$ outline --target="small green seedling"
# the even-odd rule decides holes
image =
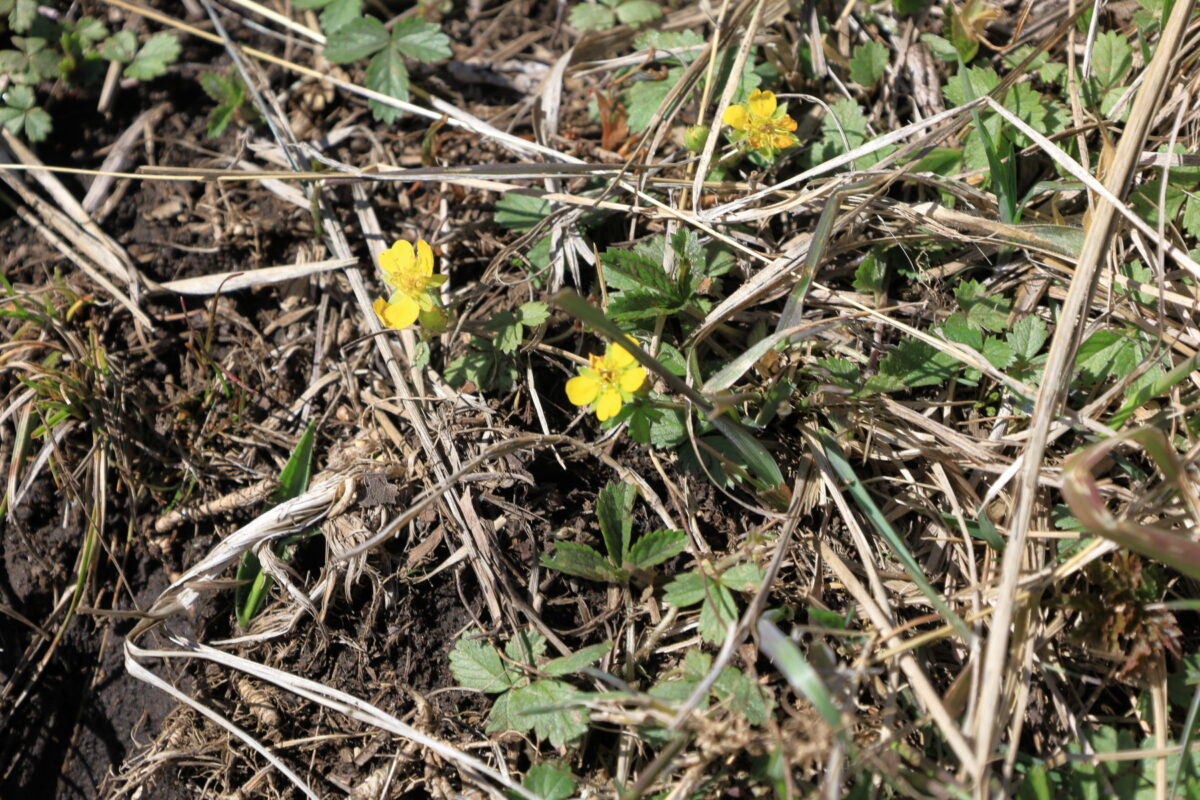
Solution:
[[[563,573],[590,580],[612,583],[628,584],[637,571],[649,569],[681,553],[686,548],[686,535],[681,530],[657,530],[640,538],[631,545],[632,513],[638,490],[632,485],[625,483],[609,483],[600,491],[597,502],[597,512],[607,556],[602,555],[590,546],[568,542],[557,542],[553,554],[542,554],[541,564]]]
[[[450,654],[451,671],[461,686],[497,695],[485,730],[491,732],[515,731],[525,733],[532,730],[537,737],[559,747],[575,741],[587,731],[588,712],[578,704],[584,694],[574,686],[558,679],[581,670],[602,658],[613,647],[610,642],[583,648],[572,655],[539,663],[545,654],[547,639],[534,631],[519,632],[505,645],[503,653],[488,643],[465,634],[459,638]]]
[[[666,586],[664,598],[667,603],[678,608],[684,608],[700,604],[699,633],[704,640],[713,643],[723,643],[729,625],[736,623],[740,612],[733,593],[753,593],[761,587],[764,576],[762,568],[753,563],[713,563],[703,559],[690,571],[679,575]]]
[[[505,392],[513,388],[520,374],[515,357],[524,339],[526,328],[534,328],[546,322],[549,316],[549,309],[545,303],[531,301],[520,306],[516,312],[502,311],[495,313],[484,327],[492,337],[474,336],[471,342],[471,352],[454,360],[445,368],[444,377],[447,383],[454,388],[461,388],[469,380],[482,390]]]
[[[207,135],[210,139],[219,137],[233,120],[237,119],[246,122],[258,119],[254,108],[246,103],[247,92],[245,84],[236,73],[226,75],[214,72],[201,74],[199,79],[202,89],[217,105],[208,115]]]
[[[618,23],[633,26],[641,26],[660,18],[664,15],[661,5],[653,0],[601,0],[597,2],[582,2],[575,4],[570,13],[570,24],[579,31],[602,30],[614,27]]]

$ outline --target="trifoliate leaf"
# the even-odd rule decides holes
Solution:
[[[862,86],[870,88],[881,78],[887,66],[889,58],[889,49],[881,43],[870,41],[855,48],[854,52],[849,64],[851,79]]]
[[[98,46],[98,51],[102,57],[111,61],[116,61],[120,63],[127,63],[132,61],[137,51],[137,37],[132,31],[122,30],[112,35]]]
[[[987,296],[985,287],[976,280],[960,282],[955,288],[955,296],[960,307],[966,314],[968,324],[973,327],[989,331],[1003,331],[1007,325],[1007,318],[1012,302],[1003,297]]]
[[[513,729],[526,730],[532,726],[537,738],[548,741],[555,747],[560,747],[582,736],[587,730],[587,713],[585,709],[565,706],[578,696],[579,692],[568,684],[554,680],[538,680],[526,686],[517,688],[508,693],[510,719],[524,721]]]
[[[687,544],[687,538],[682,530],[658,530],[641,537],[631,548],[628,555],[627,561],[635,567],[642,569],[657,565],[683,552]]]
[[[369,16],[357,18],[329,36],[323,54],[325,59],[333,63],[341,64],[355,62],[369,57],[388,46],[392,39],[385,26],[377,18]]]
[[[542,800],[565,800],[575,793],[576,781],[571,772],[563,765],[552,762],[544,762],[533,765],[529,770],[522,784],[525,788]]]
[[[398,49],[388,45],[371,58],[366,71],[366,86],[375,91],[404,102],[409,100],[409,88],[408,72],[402,55]],[[403,113],[400,109],[372,99],[368,104],[372,110],[375,119],[385,123],[392,123]]]
[[[1132,67],[1132,48],[1124,35],[1115,31],[1106,31],[1096,36],[1092,53],[1091,69],[1102,88],[1107,89],[1119,86]]]
[[[496,201],[494,221],[497,225],[517,231],[526,231],[531,229],[544,218],[550,215],[553,209],[551,203],[540,196],[509,192]]]
[[[618,583],[623,579],[624,573],[618,569],[597,551],[586,545],[569,542],[557,542],[553,555],[542,554],[541,563],[547,567],[569,575],[595,581]]]
[[[38,15],[37,9],[38,7],[37,0],[16,0],[10,13],[9,20],[9,28],[16,33],[23,33],[29,30],[34,24]]]
[[[613,27],[616,23],[616,16],[613,11],[598,3],[580,2],[571,9],[569,20],[571,26],[580,31],[603,30]]]
[[[485,641],[471,639],[464,635],[456,643],[450,654],[450,665],[451,671],[459,685],[489,693],[503,692],[511,688],[518,676],[514,675],[500,657],[499,652]]]
[[[724,641],[729,625],[738,622],[738,608],[731,592],[719,582],[707,582],[707,594],[702,605],[698,625],[698,629],[702,639],[711,643],[719,643]]]
[[[1006,338],[1017,357],[1025,361],[1030,361],[1039,353],[1048,336],[1046,323],[1034,313],[1022,318],[1015,323]]]
[[[577,672],[604,657],[612,647],[611,641],[583,648],[570,655],[554,659],[540,666],[539,671],[552,677],[559,677]]]
[[[637,26],[656,20],[663,16],[663,11],[660,5],[652,0],[627,0],[616,7],[616,15],[622,24]]]
[[[36,99],[32,88],[24,85],[12,86],[3,96],[3,102],[12,109],[20,111],[27,111],[35,106]]]
[[[423,62],[430,62],[449,58],[452,54],[449,44],[449,37],[435,24],[426,21],[418,17],[409,17],[398,22],[392,29],[391,43],[404,56]]]
[[[123,74],[127,77],[139,80],[150,80],[166,73],[168,65],[177,59],[182,49],[177,37],[169,33],[159,33],[151,37],[138,51],[131,62],[126,67]]]

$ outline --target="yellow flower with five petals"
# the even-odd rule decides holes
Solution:
[[[379,255],[379,263],[385,282],[394,289],[389,300],[376,299],[373,305],[376,314],[383,325],[397,330],[409,327],[422,315],[430,315],[437,309],[438,303],[434,290],[446,281],[447,276],[433,274],[434,257],[429,244],[423,240],[418,240],[416,248],[408,241],[400,240]]]
[[[744,140],[750,148],[770,157],[775,150],[787,148],[798,143],[794,133],[798,125],[786,112],[786,105],[779,105],[774,94],[770,91],[754,90],[744,105],[730,105],[723,114],[723,122],[734,129],[733,139],[740,141]]]
[[[604,355],[589,354],[589,367],[578,367],[578,375],[567,382],[566,393],[571,403],[580,407],[592,405],[598,419],[602,422],[616,415],[624,404],[632,400],[633,393],[639,390],[647,379],[647,372],[621,344],[612,343],[607,346]]]

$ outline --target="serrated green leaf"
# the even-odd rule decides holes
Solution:
[[[244,102],[244,92],[240,80],[213,72],[208,72],[199,75],[199,82],[204,92],[218,104],[236,106]]]
[[[1007,340],[1016,355],[1024,361],[1029,361],[1037,355],[1048,338],[1048,331],[1045,322],[1035,314],[1030,314],[1018,320],[1007,335]]]
[[[491,374],[495,365],[494,359],[491,353],[475,351],[453,360],[446,368],[442,376],[452,388],[458,389],[463,387],[468,380],[481,388],[489,387]]]
[[[634,26],[642,25],[660,18],[664,15],[660,5],[652,0],[627,0],[616,7],[616,15],[622,24]]]
[[[952,43],[945,38],[931,33],[925,33],[920,36],[921,41],[926,44],[932,55],[940,60],[951,62],[957,61],[958,57],[957,51]]]
[[[409,86],[408,73],[403,56],[396,47],[389,45],[378,52],[371,58],[366,71],[366,86],[374,91],[405,102],[409,99]],[[375,119],[385,123],[392,123],[402,115],[400,109],[371,99],[368,104]]]
[[[616,24],[616,16],[613,11],[598,3],[580,2],[571,9],[569,20],[571,26],[582,32],[594,30],[605,30],[612,27]]]
[[[720,583],[731,590],[746,593],[755,592],[760,588],[765,576],[761,567],[753,563],[741,563],[733,566],[723,572],[720,577]]]
[[[1094,75],[1104,89],[1118,87],[1132,68],[1132,48],[1124,35],[1116,31],[1105,31],[1096,36],[1092,53],[1091,67]]]
[[[967,68],[965,72],[968,78],[971,93],[968,97],[966,87],[961,79],[961,75],[947,81],[943,88],[943,92],[948,104],[952,106],[963,105],[968,102],[989,93],[999,85],[999,77],[995,70],[990,68]]]
[[[629,550],[627,561],[636,568],[643,569],[657,565],[683,552],[687,544],[687,538],[684,532],[680,530],[657,530],[640,538]]]
[[[547,646],[547,639],[535,630],[518,630],[505,645],[504,652],[507,657],[517,664],[533,667],[545,653]],[[516,670],[512,665],[505,665],[509,670]]]
[[[574,707],[564,707],[577,697],[579,692],[568,684],[554,680],[538,680],[526,686],[516,688],[508,693],[510,719],[523,720],[523,724],[532,728],[539,739],[548,741],[555,747],[560,747],[579,738],[587,731],[587,713],[585,709]]]
[[[610,249],[600,255],[605,281],[609,287],[619,291],[649,290],[660,295],[669,296],[675,291],[674,282],[666,274],[661,262],[656,262],[639,253],[630,250]]]
[[[955,288],[955,297],[960,307],[966,314],[968,324],[972,327],[993,332],[1004,330],[1007,326],[1007,319],[1012,302],[1005,298],[986,295],[986,288],[977,281],[961,281]]]
[[[532,722],[522,715],[518,715],[512,708],[512,698],[513,692],[507,691],[495,697],[484,732],[493,733],[500,733],[511,730],[523,733],[531,728]]]
[[[123,30],[114,34],[99,45],[98,50],[101,56],[111,61],[116,61],[120,63],[127,63],[132,61],[137,51],[137,39],[133,31]]]
[[[947,340],[969,346],[976,350],[983,349],[983,333],[978,327],[974,327],[969,324],[965,315],[957,312],[943,322],[940,329],[942,334]]]
[[[870,294],[877,294],[882,291],[885,284],[887,268],[886,262],[878,257],[872,252],[867,255],[855,271],[853,286],[857,291]]]
[[[565,800],[575,793],[576,781],[573,775],[564,765],[553,762],[543,762],[531,766],[522,784],[528,790],[542,800]]]
[[[10,88],[4,93],[3,98],[4,103],[12,109],[22,112],[29,110],[35,106],[36,99],[32,88],[25,85],[18,85]]]
[[[1012,87],[1005,93],[1003,105],[1017,117],[1026,123],[1035,130],[1044,134],[1049,133],[1047,126],[1047,110],[1045,102],[1040,93],[1027,84],[1021,83]],[[1020,138],[1024,141],[1025,137],[1021,134]]]
[[[531,301],[519,306],[518,313],[522,324],[528,327],[535,327],[544,323],[549,319],[549,308],[547,304],[539,301]]]
[[[323,9],[319,19],[321,29],[328,35],[336,32],[360,16],[363,4],[362,0],[293,0],[293,5],[298,9],[308,10]]]
[[[686,375],[686,362],[681,352],[673,345],[665,341],[660,343],[658,355],[660,362],[671,372],[676,375],[681,376]]]
[[[691,606],[701,602],[705,596],[705,579],[697,572],[693,571],[679,574],[665,587],[663,600],[671,605],[680,608]]]
[[[1137,335],[1131,331],[1100,330],[1088,338],[1079,348],[1076,359],[1076,368],[1081,371],[1080,380],[1086,385],[1094,384],[1110,377],[1123,376],[1133,371],[1145,356],[1145,345]]]
[[[619,323],[624,323],[670,316],[678,311],[679,307],[665,302],[661,296],[654,292],[643,290],[624,291],[610,298],[608,313],[613,320]]]
[[[652,123],[661,104],[682,77],[685,68],[675,67],[668,70],[666,78],[661,80],[643,80],[635,82],[625,94],[625,105],[627,113],[627,124],[631,134],[641,133]]]
[[[84,16],[74,25],[74,32],[83,40],[90,43],[98,41],[108,36],[108,30],[104,24],[99,20],[91,16]]]
[[[727,707],[741,714],[753,725],[765,725],[769,717],[769,705],[760,687],[741,671],[733,667],[725,667],[713,685],[713,694]]]
[[[26,32],[33,26],[37,19],[37,0],[16,0],[9,17],[9,26],[13,32],[20,33]]]
[[[177,37],[169,33],[159,33],[151,37],[138,51],[131,62],[127,65],[123,73],[127,77],[139,80],[150,80],[166,73],[168,65],[176,60],[181,52],[181,45]]]
[[[472,639],[465,635],[458,639],[450,654],[450,669],[459,685],[492,694],[503,692],[511,688],[519,676],[513,674],[501,658],[499,652],[485,641]]]
[[[1186,202],[1182,221],[1182,225],[1185,231],[1194,237],[1200,237],[1200,198],[1193,194],[1189,194]]]
[[[847,359],[831,357],[818,359],[816,363],[817,367],[828,372],[830,381],[834,385],[844,388],[857,389],[861,379],[861,371],[859,366]]]
[[[869,388],[876,377],[883,379],[877,386],[892,386],[896,379],[909,388],[939,385],[951,379],[958,367],[958,362],[952,357],[918,339],[907,338],[901,340],[879,364],[880,376],[874,376],[866,382]],[[894,388],[875,388],[874,391],[894,391]]]
[[[532,229],[543,219],[551,214],[553,209],[551,203],[540,196],[507,191],[496,203],[494,220],[497,225],[517,231],[524,231]]]
[[[702,639],[714,644],[723,642],[727,633],[729,625],[738,622],[738,608],[731,592],[720,583],[708,581],[706,585],[707,592],[702,606],[698,624],[698,629]]]
[[[597,516],[609,559],[615,564],[620,565],[625,561],[629,550],[632,527],[632,512],[637,495],[637,487],[625,482],[610,482],[603,487],[599,493],[597,501]]]
[[[687,433],[683,410],[669,408],[660,410],[660,415],[651,421],[649,435],[650,444],[659,449],[675,449],[687,439]]]
[[[849,64],[850,76],[852,80],[864,87],[871,87],[881,78],[887,66],[889,58],[889,49],[881,43],[870,41],[855,48],[854,52]]]
[[[383,23],[374,17],[368,16],[355,19],[328,37],[326,46],[323,52],[324,58],[330,62],[339,64],[350,63],[370,57],[389,45],[391,38]]]
[[[981,353],[990,364],[1000,370],[1007,369],[1015,360],[1015,354],[1012,348],[1005,342],[993,337],[987,337],[984,341]]]
[[[539,667],[539,671],[552,677],[559,677],[575,673],[604,657],[612,648],[612,642],[603,643],[583,648],[570,655],[554,659]]]
[[[624,579],[624,573],[617,568],[598,552],[589,546],[570,542],[558,542],[552,555],[542,554],[541,563],[547,567],[569,575],[595,581],[618,583]]]
[[[392,29],[391,42],[404,56],[423,62],[430,62],[449,58],[452,54],[449,44],[449,37],[440,30],[439,26],[417,17],[409,17],[399,21]]]

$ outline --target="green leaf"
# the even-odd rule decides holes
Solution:
[[[675,449],[687,439],[687,433],[684,415],[685,411],[678,409],[666,408],[660,410],[658,417],[651,422],[649,435],[650,443],[658,449]]]
[[[150,80],[166,73],[168,65],[177,59],[182,49],[177,37],[169,33],[159,33],[151,37],[138,51],[131,62],[126,67],[123,73],[126,77],[142,80]]]
[[[450,58],[452,54],[449,44],[449,37],[440,30],[439,26],[417,17],[409,17],[399,21],[392,29],[391,42],[403,55],[418,61],[429,62]]]
[[[576,781],[573,775],[564,765],[554,762],[543,762],[531,766],[522,784],[527,789],[542,800],[565,800],[575,793]]]
[[[539,667],[539,671],[552,677],[559,677],[577,672],[604,657],[612,648],[612,642],[606,642],[580,649],[571,655],[554,659]]]
[[[519,676],[513,674],[500,657],[499,652],[485,641],[472,639],[465,635],[458,639],[450,654],[450,667],[456,681],[461,686],[489,693],[503,692],[511,688]]]
[[[948,40],[943,37],[930,33],[925,33],[920,36],[921,41],[926,44],[933,56],[941,60],[949,62],[953,62],[958,60],[958,54],[953,44]]]
[[[680,310],[680,306],[664,303],[662,296],[650,291],[635,290],[623,292],[610,298],[608,313],[613,320],[620,323],[633,322],[661,317],[668,317]]]
[[[244,100],[244,89],[240,80],[213,72],[200,74],[199,81],[204,92],[217,103],[225,105],[240,105]]]
[[[1012,348],[1017,357],[1027,362],[1033,359],[1040,351],[1049,336],[1046,324],[1037,314],[1030,314],[1016,321],[1006,337],[1008,343]]]
[[[731,592],[719,582],[706,582],[707,593],[701,608],[698,626],[699,633],[704,640],[714,644],[723,642],[727,633],[728,626],[737,622],[738,616],[738,608]]]
[[[513,709],[512,704],[513,691],[505,691],[494,699],[491,711],[489,713],[485,731],[489,733],[500,733],[511,730],[523,733],[529,730],[532,724],[530,720],[522,715],[518,715]]]
[[[642,569],[657,565],[683,552],[687,544],[687,538],[684,532],[680,530],[657,530],[640,538],[630,549],[627,560],[634,567]]]
[[[665,588],[663,599],[670,605],[680,608],[691,606],[701,602],[705,597],[705,579],[698,572],[692,571],[677,575]]]
[[[852,286],[858,291],[874,295],[880,294],[885,284],[887,268],[886,262],[871,251],[856,269]]]
[[[580,2],[571,9],[569,20],[571,26],[582,32],[594,30],[603,30],[613,27],[616,23],[616,16],[611,10],[597,3]]]
[[[1015,355],[1013,349],[1005,342],[993,337],[987,337],[983,343],[982,354],[990,364],[1000,370],[1004,370],[1015,361]]]
[[[574,700],[580,693],[568,684],[554,680],[538,680],[526,686],[516,688],[509,693],[509,710],[512,720],[523,720],[526,727],[516,730],[526,730],[532,726],[537,738],[548,741],[555,747],[560,747],[579,738],[587,731],[587,714],[585,709],[574,707],[562,707]]]
[[[402,55],[393,45],[384,48],[371,58],[366,71],[366,87],[380,93],[407,102],[409,98],[409,88],[408,72]],[[403,114],[399,109],[372,99],[368,104],[376,120],[390,124]]]
[[[516,231],[526,231],[535,227],[541,220],[550,215],[553,209],[551,203],[540,196],[507,191],[495,204],[495,224]]]
[[[391,42],[391,38],[383,23],[374,17],[369,16],[357,18],[329,36],[323,55],[326,60],[339,64],[350,63],[364,59],[383,49]]]
[[[311,9],[324,8],[318,19],[322,30],[328,35],[336,32],[341,29],[361,15],[363,0],[294,0],[293,5],[299,9]]]
[[[851,79],[862,86],[869,88],[875,84],[882,76],[887,66],[889,58],[889,49],[881,43],[870,41],[855,48],[854,52],[849,64]]]
[[[32,88],[25,85],[18,85],[10,88],[3,96],[4,103],[12,109],[23,112],[35,107],[36,99]]]
[[[1143,344],[1128,331],[1100,330],[1088,338],[1079,348],[1076,359],[1076,368],[1081,371],[1080,378],[1084,385],[1091,385],[1111,377],[1126,375],[1134,370],[1145,355]]]
[[[1007,319],[1012,302],[1003,297],[987,296],[985,287],[976,280],[960,282],[955,288],[955,296],[959,305],[967,315],[967,321],[970,326],[978,329],[990,331],[1003,331],[1007,326]]]
[[[792,640],[784,634],[765,615],[757,621],[760,645],[763,651],[793,688],[808,699],[814,708],[834,731],[840,732],[843,726],[840,712],[829,689]]]
[[[627,0],[616,7],[616,15],[622,24],[634,26],[642,25],[663,17],[663,11],[660,5],[652,0]]]
[[[549,319],[549,308],[547,304],[539,301],[530,301],[520,306],[518,310],[519,317],[522,324],[528,327],[535,327],[544,323]]]
[[[643,80],[635,82],[625,94],[625,105],[627,113],[627,123],[631,134],[638,134],[645,130],[653,121],[660,105],[683,76],[684,68],[676,67],[668,70],[666,78],[661,80]]]
[[[966,315],[957,312],[945,320],[941,326],[941,333],[947,340],[969,346],[976,350],[982,350],[984,335],[980,329],[969,324]]]
[[[99,20],[90,16],[84,16],[74,25],[74,32],[83,40],[89,43],[93,43],[108,36],[108,31],[104,24]]]
[[[930,345],[917,339],[907,338],[901,340],[889,354],[879,363],[880,377],[893,378],[903,383],[908,389],[942,384],[952,378],[958,367],[958,363],[955,359]]]
[[[120,63],[127,63],[132,61],[137,51],[137,39],[133,31],[123,30],[114,34],[99,45],[98,50],[101,56],[111,61],[116,61]]]
[[[606,284],[617,291],[632,291],[646,289],[659,295],[670,296],[675,290],[674,282],[666,274],[661,262],[657,262],[639,253],[630,250],[610,249],[600,255]]]
[[[311,474],[316,425],[315,421],[310,421],[304,431],[280,474],[279,485],[271,495],[271,503],[276,504],[298,497],[307,490]]]
[[[948,104],[952,106],[959,106],[990,93],[999,85],[999,77],[995,70],[988,68],[966,68],[965,73],[969,80],[970,88],[970,97],[967,90],[959,76],[947,81],[943,88],[943,92]]]
[[[723,572],[719,578],[722,585],[734,591],[748,593],[757,591],[761,586],[765,576],[761,567],[753,563],[741,563],[733,566]]]
[[[504,652],[507,657],[516,664],[532,667],[545,653],[547,645],[547,639],[535,630],[518,630],[505,645]],[[516,669],[511,665],[505,665],[511,671]]]
[[[13,32],[23,33],[29,30],[35,23],[38,15],[37,6],[37,0],[16,0],[9,17],[9,26]]]
[[[1200,197],[1194,194],[1189,194],[1186,202],[1182,221],[1182,225],[1185,231],[1194,237],[1200,237]]]
[[[610,482],[603,487],[598,496],[597,503],[597,515],[606,549],[610,560],[617,565],[623,564],[629,551],[632,527],[632,512],[637,495],[637,488],[629,483]]]
[[[541,563],[547,567],[569,575],[595,581],[617,583],[624,581],[625,574],[594,549],[586,545],[569,542],[556,542],[554,555],[542,554]]]
[[[1132,68],[1132,49],[1124,35],[1112,30],[1103,32],[1096,36],[1092,53],[1091,67],[1093,74],[1103,88],[1108,89],[1118,87]]]
[[[769,705],[760,687],[746,675],[734,667],[726,667],[720,674],[713,686],[713,692],[724,705],[741,714],[753,725],[765,725],[769,717]]]

